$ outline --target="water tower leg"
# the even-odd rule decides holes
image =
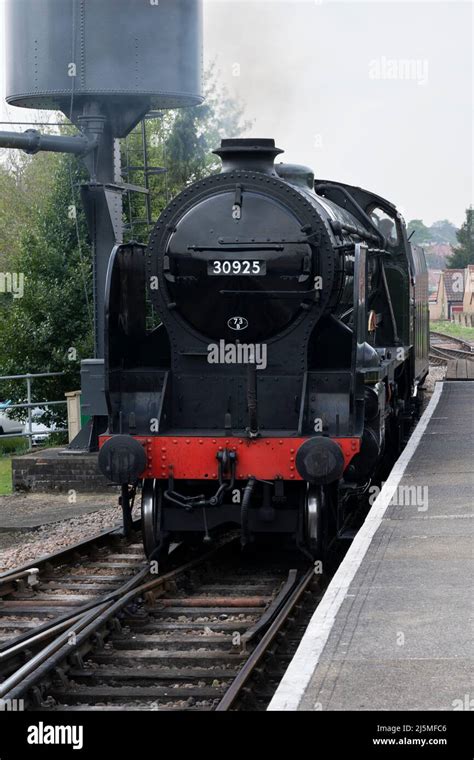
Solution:
[[[94,323],[94,344],[95,360],[91,371],[91,360],[85,360],[81,369],[82,385],[82,413],[92,418],[89,423],[69,445],[70,450],[94,451],[98,450],[98,435],[106,430],[108,412],[104,393],[105,375],[104,371],[105,311],[105,290],[108,265],[111,252],[116,244],[123,242],[122,207],[122,190],[116,186],[120,181],[120,150],[118,140],[114,139],[108,128],[104,125],[98,148],[94,155],[87,158],[86,163],[91,175],[91,181],[82,185],[81,192],[93,253]],[[88,365],[85,373],[83,365]]]

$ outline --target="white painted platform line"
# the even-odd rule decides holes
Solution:
[[[336,572],[314,614],[295,654],[282,680],[267,709],[271,711],[293,711],[297,710],[323,651],[338,612],[354,577],[380,524],[408,464],[414,454],[439,401],[444,383],[437,383],[432,397],[407,445],[392,470],[389,477],[375,501],[363,525],[357,534],[343,561]]]

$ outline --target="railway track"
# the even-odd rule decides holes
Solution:
[[[29,709],[58,711],[135,709],[140,710],[223,710],[265,707],[277,686],[324,588],[325,578],[299,556],[283,562],[281,553],[257,558],[241,554],[236,538],[227,538],[210,551],[158,577],[144,580],[142,567],[110,595],[95,597],[95,603],[83,611],[73,606],[74,616],[61,622],[61,629],[31,656],[32,641],[16,639],[13,645],[18,650],[0,684],[0,700],[25,699]],[[123,555],[129,555],[132,544],[123,546]]]
[[[121,529],[110,529],[81,542],[31,563],[0,574],[0,677],[10,672],[20,665],[25,656],[66,628],[105,598],[118,596],[144,579],[149,572],[136,522],[129,538],[123,536]]]
[[[469,361],[474,361],[474,353],[468,352],[463,350],[446,348],[447,347],[439,348],[435,346],[431,346],[429,356],[430,362],[434,364],[441,365],[447,364],[451,359],[466,359]]]
[[[430,346],[429,359],[431,364],[438,366],[446,366],[451,359],[466,359],[474,362],[474,352],[471,351],[471,344],[462,339],[458,338],[434,331],[430,331]]]
[[[456,337],[443,333],[436,331],[430,331],[430,341],[432,345],[437,343],[448,344],[454,344],[458,346],[462,350],[471,353],[472,349],[471,347],[471,343],[461,338]]]
[[[180,550],[176,551],[176,565],[163,575],[154,575],[144,555],[138,521],[129,539],[123,536],[121,529],[113,529],[28,565],[0,574],[0,700],[25,699],[28,709],[45,711],[106,710],[196,710],[264,709],[274,693],[332,572],[317,576],[312,565],[281,554],[257,558],[241,553],[237,539],[225,537],[211,551],[202,551],[180,564]],[[448,349],[432,346],[433,359],[444,362],[449,360]],[[335,556],[326,567],[338,565]],[[451,349],[457,353],[468,353],[460,349]]]
[[[448,363],[448,359],[444,357],[440,357],[430,352],[429,357],[429,364],[435,366],[442,366],[446,367]]]

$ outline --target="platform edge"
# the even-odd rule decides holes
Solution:
[[[374,535],[380,524],[407,466],[416,450],[441,397],[444,383],[438,382],[428,405],[418,423],[407,445],[398,459],[355,538],[314,613],[296,652],[267,709],[269,711],[297,711],[325,646],[337,615],[351,583],[366,553]]]

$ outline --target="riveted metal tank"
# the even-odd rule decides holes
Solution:
[[[151,108],[174,108],[202,103],[202,0],[79,0],[7,0],[6,9],[6,99],[9,104],[22,107],[61,110],[74,121],[92,107],[106,117],[116,137],[124,136]]]

